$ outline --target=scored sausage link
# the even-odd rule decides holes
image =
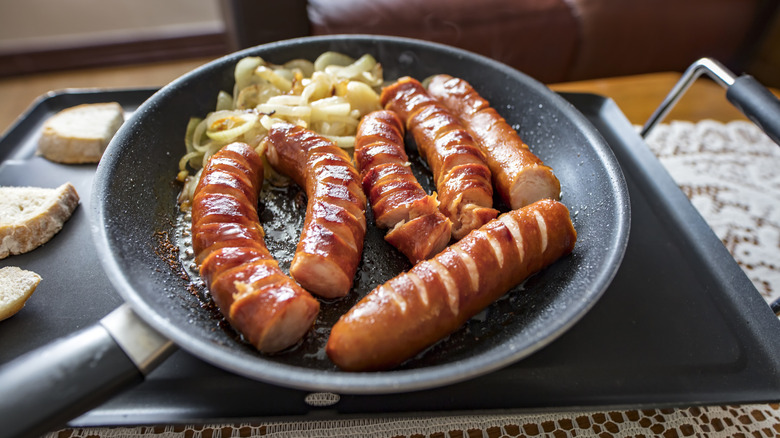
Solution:
[[[298,342],[312,326],[319,311],[319,302],[282,272],[265,245],[263,238],[263,229],[258,220],[257,207],[258,194],[263,180],[263,166],[261,158],[250,146],[242,143],[233,143],[225,146],[211,157],[202,172],[201,178],[195,190],[192,205],[192,225],[193,247],[201,276],[208,286],[212,299],[231,325],[250,343],[260,351],[270,353],[282,350]]]
[[[577,237],[567,208],[556,200],[542,200],[523,208],[506,213],[479,228],[432,258],[418,263],[410,270],[395,277],[374,289],[347,313],[333,326],[325,351],[332,361],[344,371],[369,371],[393,368],[455,331],[471,318],[529,276],[550,265],[573,250]]]
[[[391,111],[383,110],[370,113],[362,118],[357,130],[354,155],[357,169],[360,173],[363,187],[372,207],[376,224],[390,230],[384,238],[403,253],[413,263],[424,260],[441,251],[448,244],[451,234],[451,221],[438,210],[439,203],[435,195],[428,195],[412,173],[404,145],[404,127],[398,116]]]
[[[420,152],[430,166],[437,189],[441,212],[452,221],[452,237],[459,239],[495,217],[499,212],[492,208],[493,192],[490,171],[485,162],[484,154],[476,144],[471,136],[454,116],[434,98],[430,96],[420,82],[410,77],[404,77],[383,89],[380,98],[383,106],[399,115],[414,138]]]
[[[545,198],[559,199],[561,190],[560,182],[554,174],[552,169],[533,153],[519,135],[493,107],[465,80],[443,74],[430,78],[427,91],[453,113],[463,124],[485,154],[487,163],[490,169],[496,191],[504,202],[512,208],[516,209]]]
[[[325,298],[335,298],[345,296],[351,289],[362,253],[366,227],[365,211],[366,199],[359,181],[359,177],[347,153],[326,138],[299,126],[286,123],[278,123],[272,127],[264,142],[269,163],[279,172],[290,177],[305,190],[307,197],[307,209],[303,228],[290,269],[291,276],[306,289]]]

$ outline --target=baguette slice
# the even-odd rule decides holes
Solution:
[[[0,267],[0,321],[7,319],[21,310],[27,300],[35,290],[42,279],[37,273],[19,268],[14,266]]]
[[[49,241],[55,234],[61,230],[65,222],[69,219],[79,202],[79,197],[74,187],[68,182],[55,189],[51,188],[23,187],[0,187],[0,260],[12,254],[19,254],[28,252]]]
[[[71,164],[80,163],[95,163],[99,161],[109,142],[124,121],[124,113],[121,105],[115,102],[84,104],[64,109],[51,117],[45,122],[38,144],[38,152],[46,158],[52,161]]]

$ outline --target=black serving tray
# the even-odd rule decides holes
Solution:
[[[303,420],[382,415],[443,415],[475,411],[499,413],[552,410],[674,407],[780,401],[780,321],[612,100],[589,94],[562,94],[596,126],[612,148],[624,171],[631,198],[632,222],[628,247],[617,277],[594,308],[570,330],[548,346],[516,364],[477,379],[432,390],[388,395],[342,395],[334,405],[322,406],[307,400],[308,393],[249,380],[213,367],[179,350],[148,376],[145,382],[69,423],[74,426],[247,422],[281,418]],[[84,102],[118,101],[130,113],[155,91],[145,90],[71,90],[43,96],[21,117],[0,141],[0,185],[56,186],[70,180],[81,194],[81,205],[61,232],[48,243],[32,252],[0,260],[0,266],[14,265],[40,273],[45,278],[22,312],[0,323],[0,365],[23,353],[95,322],[122,303],[102,271],[92,241],[88,216],[94,165],[59,165],[34,155],[42,122],[58,110]]]

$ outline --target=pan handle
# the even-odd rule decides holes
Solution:
[[[0,368],[0,422],[3,426],[3,435],[9,437],[32,437],[63,426],[69,420],[97,406],[119,392],[143,381],[145,375],[174,350],[173,344],[137,317],[125,303],[94,325],[17,358]]]
[[[702,73],[706,73],[716,82],[726,88],[726,98],[749,119],[759,127],[776,143],[780,146],[780,100],[750,75],[744,75],[737,77],[730,71],[716,60],[709,58],[701,58],[691,65],[682,75],[680,79],[651,116],[641,130],[640,134],[644,139],[653,127],[663,119],[691,85]]]

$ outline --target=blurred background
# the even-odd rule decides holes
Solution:
[[[773,0],[310,0],[142,0],[124,1],[86,0],[27,0],[23,2],[0,1],[0,78],[89,67],[126,65],[183,59],[217,57],[234,50],[280,39],[313,34],[350,33],[370,33],[407,36],[450,44],[496,58],[546,83],[551,83],[663,71],[681,71],[701,56],[713,56],[737,72],[751,73],[768,86],[780,87],[780,2]]]

